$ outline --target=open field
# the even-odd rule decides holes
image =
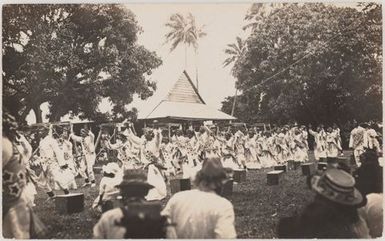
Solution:
[[[254,171],[247,171],[247,182],[234,185],[234,192],[230,199],[234,206],[236,219],[236,227],[238,238],[276,238],[276,226],[280,217],[290,216],[291,215],[312,200],[314,193],[306,186],[306,177],[302,175],[301,169],[289,171],[280,177],[280,184],[276,186],[268,186],[266,183],[266,172],[273,170],[271,168]],[[85,195],[85,210],[80,213],[69,215],[59,215],[55,210],[54,201],[46,201],[47,195],[39,190],[35,200],[36,206],[34,209],[37,214],[47,226],[49,230],[48,238],[56,238],[75,239],[92,238],[92,230],[93,226],[97,221],[100,214],[92,209],[91,206],[98,193],[98,187],[90,189],[90,188],[85,189],[81,188],[72,192],[83,192]],[[101,177],[100,173],[97,177],[98,182]],[[311,155],[311,162],[315,158]],[[77,180],[80,185],[82,180]],[[169,197],[163,203],[165,204]]]

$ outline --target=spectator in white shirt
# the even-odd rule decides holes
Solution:
[[[220,190],[227,175],[220,162],[219,158],[210,158],[203,163],[203,167],[197,174],[195,181],[197,189],[177,193],[170,199],[162,213],[169,218],[169,222],[176,226],[169,228],[168,237],[175,237],[179,239],[206,239],[210,238],[227,239],[232,239],[236,238],[236,233],[234,225],[234,211],[231,202],[217,194],[216,190]]]

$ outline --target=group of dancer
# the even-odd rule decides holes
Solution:
[[[8,156],[3,150],[3,198],[9,200],[11,205],[13,199],[19,198],[23,189],[23,204],[27,203],[29,207],[34,205],[34,196],[38,187],[47,192],[48,200],[55,198],[55,190],[61,190],[67,195],[71,189],[77,189],[76,177],[84,178],[83,187],[93,188],[97,185],[94,172],[94,165],[97,158],[105,155],[109,162],[103,168],[103,176],[99,184],[99,194],[92,207],[107,210],[113,207],[108,201],[114,200],[119,192],[117,186],[121,181],[125,170],[141,169],[147,171],[147,181],[152,187],[144,199],[149,200],[163,200],[167,195],[167,180],[173,177],[190,178],[193,182],[206,159],[213,158],[220,160],[222,166],[228,169],[257,169],[270,167],[279,164],[284,164],[290,160],[305,162],[309,160],[308,152],[309,148],[308,139],[310,133],[314,138],[314,153],[316,160],[342,155],[340,129],[336,126],[325,128],[321,125],[314,130],[310,126],[286,125],[282,127],[276,127],[268,131],[255,128],[248,129],[244,126],[219,130],[218,126],[210,125],[203,125],[195,130],[191,127],[186,130],[178,129],[171,135],[165,134],[161,129],[145,128],[144,133],[140,138],[137,134],[131,122],[125,121],[112,134],[102,127],[96,139],[92,130],[86,127],[81,129],[79,134],[75,133],[72,126],[50,125],[44,126],[36,133],[23,133],[13,126],[12,117],[10,117],[7,140],[10,140],[10,149],[3,145],[4,150],[9,150]],[[349,147],[353,149],[355,158],[359,165],[359,155],[367,149],[381,150],[378,138],[380,134],[367,124],[360,124],[353,129],[350,136]],[[37,142],[30,137],[40,136],[37,146],[33,149],[30,143]],[[110,156],[112,152],[118,153],[115,159]]]
[[[148,181],[157,188],[152,189],[146,198],[150,200],[160,200],[167,196],[166,181],[174,176],[189,178],[193,181],[197,173],[201,168],[203,160],[208,156],[215,156],[221,160],[223,167],[231,169],[260,169],[285,164],[290,160],[301,162],[309,161],[309,134],[314,137],[314,156],[317,161],[343,155],[340,130],[336,125],[325,129],[321,124],[314,130],[310,127],[295,124],[274,128],[268,131],[244,126],[227,128],[220,130],[216,125],[203,125],[195,130],[191,127],[186,130],[178,129],[171,136],[164,133],[161,129],[145,128],[143,136],[138,137],[132,123],[125,121],[111,133],[102,127],[96,139],[90,128],[82,128],[79,136],[74,133],[73,126],[47,126],[40,130],[39,134],[41,138],[39,144],[27,162],[27,168],[31,181],[28,186],[31,194],[36,193],[35,187],[41,187],[52,199],[55,195],[54,190],[61,190],[67,195],[70,189],[78,188],[74,178],[78,176],[84,178],[83,187],[96,187],[94,165],[97,158],[104,155],[108,161],[117,160],[112,169],[119,167],[121,173],[126,169],[145,169],[148,173]],[[378,134],[366,124],[360,124],[352,131],[349,145],[354,151],[357,163],[359,164],[359,156],[367,146],[376,146],[379,150],[379,143],[376,138]],[[27,138],[23,137],[26,146],[32,150]],[[116,151],[115,159],[111,159],[111,151]],[[98,154],[95,150],[99,144]],[[111,169],[111,165],[103,168]]]

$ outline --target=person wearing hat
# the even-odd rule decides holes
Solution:
[[[132,131],[130,128],[128,131],[128,138],[134,148],[140,149],[140,162],[144,165],[148,172],[147,179],[149,183],[156,188],[151,189],[146,197],[147,200],[160,200],[164,199],[167,195],[167,188],[161,168],[167,169],[162,166],[160,156],[160,147],[162,140],[162,134],[160,129],[147,129],[142,138],[137,137]]]
[[[324,130],[322,126],[320,125],[319,125],[316,130],[317,131],[313,131],[310,127],[309,130],[309,134],[311,134],[314,138],[314,154],[316,161],[326,159],[327,155],[326,154],[326,141],[325,139],[326,135]]]
[[[302,213],[297,217],[285,218],[281,219],[278,225],[278,234],[279,238],[333,238],[337,239],[342,238],[370,238],[369,231],[366,223],[358,213],[358,209],[365,204],[365,200],[360,192],[355,187],[355,180],[351,175],[340,169],[332,168],[319,175],[314,175],[311,179],[310,185],[316,195],[312,203],[306,206]]]
[[[363,153],[366,146],[366,131],[364,127],[362,127],[366,125],[364,124],[359,124],[361,125],[357,125],[351,132],[350,135],[349,144],[349,148],[353,149],[354,158],[357,165],[360,165],[360,155]]]
[[[117,185],[120,191],[122,203],[122,207],[118,207],[103,213],[100,219],[93,228],[93,237],[100,239],[112,239],[135,238],[165,238],[166,234],[166,218],[160,215],[161,207],[160,203],[154,202],[146,202],[145,197],[154,186],[150,184],[146,181],[146,174],[144,170],[140,169],[126,169],[124,173],[121,183]]]
[[[68,167],[62,171],[66,177],[65,178],[69,189],[77,189],[77,185],[75,180],[75,176],[77,176],[78,171],[76,168],[76,166],[73,155],[73,146],[71,142],[69,140],[69,131],[65,129],[64,129],[60,135],[60,137],[58,140],[59,147],[60,147],[63,153],[64,157],[64,159]]]
[[[303,139],[302,131],[298,130],[300,129],[295,129],[292,141],[293,147],[292,145],[293,156],[294,160],[298,161],[303,162],[307,161],[308,158],[307,151],[305,143]]]
[[[173,195],[162,212],[162,214],[168,217],[169,222],[176,225],[168,228],[168,238],[175,237],[179,239],[212,239],[217,238],[228,239],[232,239],[236,238],[236,233],[234,225],[234,211],[233,206],[230,201],[218,195],[216,191],[221,189],[227,177],[225,170],[222,166],[219,157],[209,157],[203,164],[202,169],[196,174],[195,182],[197,189],[179,192]]]
[[[99,187],[99,195],[95,200],[92,206],[94,209],[100,207],[102,212],[105,212],[113,208],[113,203],[112,201],[116,199],[116,197],[119,192],[117,185],[121,183],[122,179],[122,171],[117,163],[111,162],[105,165],[104,165],[102,169],[103,173],[103,177],[100,182]]]
[[[337,132],[333,131],[332,127],[328,127],[327,129],[325,138],[326,142],[326,154],[328,158],[335,158],[337,157],[339,152],[338,141],[338,137]]]
[[[234,141],[235,139],[231,132],[226,132],[224,136],[224,140],[222,142],[221,150],[221,154],[222,158],[221,158],[223,166],[227,168],[235,169],[239,169],[240,167],[238,163],[237,162],[236,155],[234,149],[235,149],[234,145]]]
[[[286,162],[289,155],[289,152],[286,140],[286,131],[283,127],[283,129],[279,130],[276,136],[275,137],[276,148],[275,152],[278,163],[284,163]]]
[[[378,156],[375,150],[367,149],[360,157],[362,164],[355,173],[356,187],[362,194],[366,196],[367,202],[365,206],[359,209],[359,213],[362,218],[367,222],[370,234],[373,238],[377,238],[382,236],[383,228],[383,205],[384,201],[383,196],[383,172],[382,168],[379,164],[378,160]]]
[[[369,126],[366,132],[366,142],[365,146],[369,149],[371,149],[377,151],[377,152],[381,150],[380,148],[380,144],[378,140],[377,139],[378,135],[374,128],[373,129],[373,125],[371,126]]]
[[[69,181],[68,183],[65,176],[63,173],[64,170],[68,169],[68,165],[64,158],[64,154],[62,150],[59,145],[58,139],[54,137],[58,137],[57,132],[54,136],[53,130],[53,126],[51,125],[45,128],[43,132],[46,136],[42,139],[40,141],[39,145],[40,161],[43,171],[42,181],[38,183],[45,190],[50,198],[54,198],[55,195],[52,189],[60,189],[64,191],[64,195],[69,193],[68,189]],[[50,186],[53,182],[54,187]]]
[[[345,155],[343,153],[342,145],[341,132],[341,131],[337,124],[335,123],[333,123],[332,130],[335,134],[337,137],[337,146],[341,156]]]
[[[257,140],[257,136],[253,130],[251,129],[250,129],[246,138],[245,139],[245,147],[246,167],[250,169],[260,169],[261,167],[261,163],[257,154],[258,150]]]
[[[111,143],[110,139],[106,141],[106,147],[110,149],[111,150],[117,150],[118,154],[117,157],[123,165],[123,168],[127,169],[131,169],[140,168],[141,166],[138,159],[131,150],[132,150],[131,143],[124,134],[121,133],[117,134],[116,142],[115,143]]]
[[[88,130],[84,128],[81,129],[81,136],[74,135],[72,123],[71,125],[71,131],[70,138],[76,142],[81,144],[82,149],[85,163],[86,166],[87,176],[85,179],[85,184],[84,182],[83,187],[89,186],[94,187],[96,187],[95,177],[94,174],[93,167],[95,163],[96,156],[95,151],[94,137],[95,137],[91,130]]]

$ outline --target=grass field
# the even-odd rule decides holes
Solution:
[[[296,170],[289,171],[280,177],[280,184],[275,186],[268,186],[266,180],[266,173],[272,170],[272,168],[247,172],[247,181],[234,185],[233,194],[230,199],[233,204],[235,212],[235,222],[238,238],[276,238],[276,226],[280,217],[290,216],[312,200],[314,195],[312,191],[306,186],[306,176],[303,176],[300,168]],[[93,210],[91,206],[98,193],[98,187],[94,188],[80,188],[72,192],[82,192],[85,196],[85,210],[80,213],[68,215],[59,215],[55,210],[55,206],[54,201],[46,201],[47,195],[39,190],[35,200],[36,206],[34,209],[36,213],[47,227],[49,231],[47,238],[76,239],[92,238],[92,229],[100,216],[98,212]],[[101,177],[100,173],[97,177],[98,182]],[[161,203],[166,203],[169,197]],[[311,155],[311,162],[315,158]],[[77,180],[80,185],[82,180]]]

